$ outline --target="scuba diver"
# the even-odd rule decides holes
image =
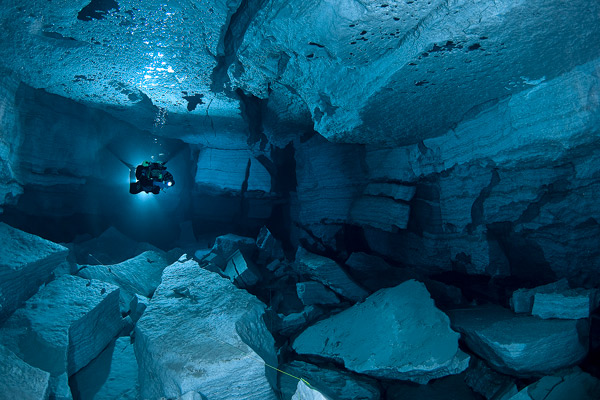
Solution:
[[[164,162],[157,162],[145,161],[136,167],[135,172],[136,182],[130,182],[130,187],[129,192],[132,194],[137,194],[143,191],[148,193],[158,194],[162,190],[171,187],[175,184],[172,174],[168,172]]]

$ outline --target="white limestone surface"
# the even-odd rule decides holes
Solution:
[[[411,279],[393,288],[383,289],[368,297],[365,301],[310,327],[300,334],[291,347],[298,353],[305,355],[314,355],[342,362],[347,369],[380,378],[408,380],[422,384],[439,377],[458,373],[467,368],[469,357],[457,348],[459,335],[450,328],[448,317],[436,308],[423,283]]]
[[[18,310],[8,319],[0,331],[0,341],[30,365],[51,373],[54,378],[65,373],[71,376],[92,360],[116,337],[123,326],[119,308],[119,288],[108,283],[66,275],[49,283],[34,296],[26,302],[25,307]]]
[[[0,247],[0,323],[7,318],[26,300],[36,293],[40,285],[50,280],[52,271],[61,263],[65,261],[68,251],[65,247],[36,236],[14,228],[4,223],[0,223],[0,239],[2,243]]]
[[[331,400],[325,396],[317,390],[310,387],[303,381],[299,381],[297,387],[296,393],[292,396],[292,400]]]
[[[266,306],[244,290],[238,289],[227,279],[203,269],[195,261],[187,261],[183,258],[164,270],[162,280],[142,318],[138,322],[135,332],[135,351],[139,366],[141,398],[177,398],[189,392],[199,393],[206,398],[261,400],[275,400],[276,397],[269,383],[275,384],[275,371],[265,366],[265,361],[276,367],[274,342],[262,318]]]

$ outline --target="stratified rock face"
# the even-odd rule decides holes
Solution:
[[[381,378],[408,380],[423,384],[432,379],[460,372],[467,368],[469,357],[458,349],[458,334],[450,329],[448,317],[435,307],[423,283],[412,280],[393,288],[383,289],[368,297],[365,301],[327,319],[319,322],[305,330],[293,343],[294,350],[300,354],[316,355],[342,362],[346,368],[361,373]]]
[[[595,400],[600,398],[600,381],[592,376],[576,368],[571,371],[566,371],[560,374],[552,376],[546,376],[534,383],[528,386],[512,397],[508,400],[561,400],[566,399],[589,400]]]
[[[296,254],[296,258],[295,269],[299,272],[307,275],[311,278],[329,287],[334,291],[344,297],[354,301],[360,301],[368,296],[368,292],[353,281],[335,261],[309,252],[303,248],[299,247]]]
[[[359,160],[364,157],[364,149],[351,145],[338,145],[328,142],[320,136],[316,135],[308,141],[297,148],[295,153],[297,181],[297,190],[300,209],[298,219],[305,225],[315,224],[324,222],[331,223],[342,223],[348,221],[354,199],[361,194],[365,173],[364,166],[360,164]]]
[[[123,326],[119,308],[119,289],[114,285],[94,280],[89,281],[78,277],[67,275],[49,283],[27,302],[24,308],[17,310],[6,322],[0,332],[0,340],[30,365],[49,372],[55,377],[65,373],[72,375],[97,356],[119,332]]]
[[[532,280],[541,277],[566,277],[572,282],[585,287],[597,285],[599,264],[597,238],[600,233],[598,187],[600,155],[596,141],[598,129],[600,82],[596,72],[600,64],[597,59],[493,104],[483,106],[446,134],[425,140],[420,144],[389,149],[367,146],[366,159],[370,179],[416,183],[416,192],[411,202],[411,231],[392,235],[367,229],[367,240],[372,250],[404,263],[420,267],[450,269],[458,264],[468,273],[495,275],[511,274]]]
[[[92,265],[84,267],[77,275],[87,279],[95,279],[114,284],[130,294],[139,294],[146,297],[151,297],[155,289],[160,284],[162,272],[167,265],[167,259],[165,255],[154,251],[147,251],[131,259],[115,265]]]
[[[43,400],[47,399],[50,374],[37,368],[30,366],[5,347],[0,344],[0,399],[5,400],[17,399],[30,400]]]
[[[292,363],[281,366],[282,370],[294,376],[294,377],[284,374],[279,374],[279,385],[285,400],[289,400],[297,389],[298,381],[296,377],[305,379],[313,388],[317,388],[324,394],[333,399],[340,400],[378,400],[380,397],[380,392],[375,382],[363,377],[358,377],[345,372],[326,368],[299,361],[293,361]]]
[[[0,247],[0,323],[6,319],[26,300],[36,293],[40,285],[50,280],[52,271],[62,262],[66,260],[68,249],[62,246],[22,231],[15,229],[8,225],[0,222],[0,239],[2,243]]]
[[[13,171],[14,155],[11,149],[18,144],[20,131],[17,121],[18,121],[17,109],[15,103],[15,95],[18,85],[18,81],[15,76],[4,69],[0,67],[0,131],[3,135],[0,135],[0,213],[3,212],[3,205],[7,203],[11,204],[15,203],[18,197],[23,191],[21,184],[16,179],[15,171]]]
[[[164,270],[162,280],[142,318],[138,322],[135,333],[135,350],[139,365],[139,373],[142,398],[178,397],[190,392],[200,393],[207,398],[260,400],[277,399],[269,384],[270,378],[275,385],[274,371],[265,366],[265,362],[276,367],[274,342],[261,317],[266,306],[244,290],[237,289],[228,279],[202,269],[193,261],[179,261]]]
[[[207,147],[201,150],[198,157],[198,165],[195,180],[196,184],[205,190],[210,190],[218,192],[233,192],[240,193],[245,183],[248,191],[257,191],[269,193],[271,189],[271,176],[262,164],[252,156],[252,152],[248,149],[245,140],[239,145],[241,148],[226,149],[212,148]]]
[[[585,357],[588,350],[587,332],[589,328],[587,321],[567,320],[543,320],[536,317],[517,315],[503,308],[487,306],[478,308],[449,311],[453,329],[462,333],[465,341],[471,350],[487,361],[492,367],[501,372],[518,376],[537,376],[549,373],[558,369],[574,365]]]
[[[562,280],[550,284],[530,289],[520,289],[514,292],[511,299],[511,304],[514,311],[521,313],[529,313],[544,319],[552,318],[569,319],[575,319],[588,318],[591,311],[596,307],[596,290],[577,289],[571,289],[566,280]]]
[[[292,400],[330,400],[322,394],[317,390],[312,388],[307,385],[303,381],[299,381],[297,386],[297,390],[293,396],[292,395]]]
[[[359,225],[366,225],[386,231],[393,232],[398,229],[405,229],[408,223],[410,208],[407,204],[384,197],[366,196],[362,196],[353,203],[350,215],[350,221]]]

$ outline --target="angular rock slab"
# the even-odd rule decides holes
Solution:
[[[296,255],[295,269],[299,272],[307,275],[314,280],[320,282],[342,296],[354,301],[360,301],[367,297],[369,293],[352,280],[336,262],[328,258],[311,253],[299,246]]]
[[[320,304],[325,305],[338,304],[340,301],[334,293],[319,282],[310,281],[312,282],[301,282],[296,284],[296,290],[299,298],[305,306]]]
[[[284,400],[290,400],[297,389],[298,381],[296,377],[305,379],[313,388],[318,388],[321,393],[337,400],[380,400],[380,392],[375,381],[367,378],[357,376],[346,372],[329,369],[299,361],[295,361],[284,365],[280,369],[291,375],[283,374],[279,374],[279,384]]]
[[[68,249],[62,246],[14,228],[4,223],[0,223],[0,239],[3,243],[0,247],[0,323],[7,319],[22,303],[36,293],[40,286],[50,280],[53,269],[66,260]]]
[[[49,384],[50,374],[37,368],[30,366],[5,347],[0,344],[0,400],[18,399],[29,400],[43,400],[47,398]]]
[[[238,249],[229,259],[225,269],[223,272],[240,288],[246,288],[255,285],[260,279],[260,274],[258,270],[251,261],[244,256]]]
[[[497,371],[511,375],[526,377],[543,375],[558,369],[574,365],[586,356],[588,349],[586,333],[589,328],[587,322],[582,320],[543,320],[532,316],[516,315],[505,308],[493,306],[448,311],[454,329],[460,332],[470,349],[485,360]]]
[[[342,362],[347,369],[380,378],[408,380],[422,384],[439,377],[459,373],[468,367],[469,357],[458,349],[459,334],[450,329],[448,317],[436,308],[424,285],[418,281],[410,280],[395,287],[381,290],[368,297],[365,301],[310,327],[300,334],[293,344],[293,348],[298,354],[315,355]]]
[[[250,256],[257,250],[255,239],[247,237],[231,234],[228,234],[217,237],[211,251],[226,260],[234,254],[236,250],[240,250],[244,255]]]
[[[50,373],[55,377],[66,373],[70,376],[90,362],[116,337],[123,326],[119,308],[119,288],[110,284],[94,280],[89,281],[75,276],[66,275],[49,283],[27,302],[24,308],[17,310],[7,321],[0,331],[0,340],[27,363]]]
[[[84,267],[77,275],[87,279],[96,279],[116,285],[130,294],[139,294],[145,297],[151,297],[154,291],[160,283],[163,270],[168,264],[166,255],[153,251],[147,251],[139,255],[119,264],[111,265],[92,265]]]
[[[565,399],[580,400],[596,400],[600,398],[600,381],[592,376],[576,368],[572,371],[553,376],[545,376],[538,381],[526,387],[509,399],[511,400],[561,400]]]
[[[546,285],[530,289],[519,289],[514,292],[511,298],[511,306],[515,312],[526,313],[532,314],[544,319],[554,318],[567,319],[575,319],[588,318],[591,312],[595,307],[596,291],[587,289],[571,289],[568,284],[567,280],[565,279]]]
[[[273,366],[277,365],[273,339],[266,327],[262,317],[266,306],[244,290],[237,289],[229,280],[203,269],[195,261],[186,261],[182,259],[164,270],[162,280],[144,314],[137,324],[135,334],[135,352],[138,360],[141,398],[176,398],[190,392],[199,393],[210,399],[221,399],[276,400],[270,384],[275,385],[276,378],[274,370],[265,366],[265,361]]]

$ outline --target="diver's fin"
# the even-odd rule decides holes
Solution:
[[[126,162],[119,156],[117,154],[110,146],[105,147],[122,163],[126,166],[131,170],[135,170],[135,167],[132,165]]]

